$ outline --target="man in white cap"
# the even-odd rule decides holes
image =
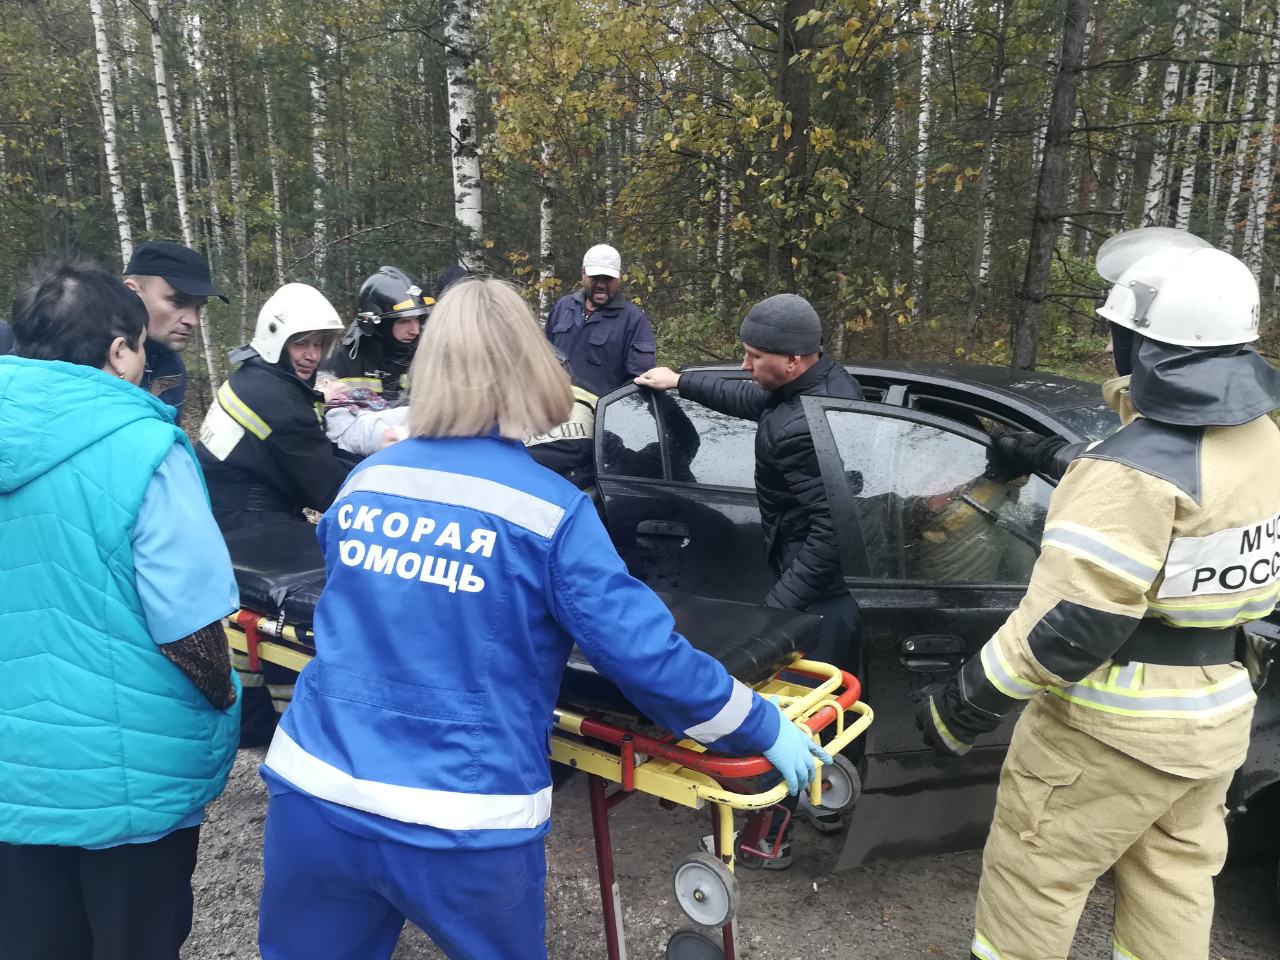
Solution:
[[[599,396],[610,393],[654,366],[655,344],[650,321],[638,305],[618,295],[621,261],[620,253],[611,245],[599,244],[588,249],[583,259],[582,287],[556,301],[547,317],[546,334],[551,343],[565,355],[572,373]]]

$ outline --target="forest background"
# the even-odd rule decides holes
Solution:
[[[736,325],[749,303],[778,290],[802,293],[819,308],[829,352],[841,358],[954,359],[1101,375],[1106,332],[1092,312],[1105,288],[1091,266],[1098,244],[1117,230],[1151,223],[1188,228],[1242,257],[1263,286],[1264,354],[1280,348],[1274,313],[1280,302],[1276,186],[1280,45],[1274,0],[479,0],[0,0],[0,304],[7,304],[29,264],[45,254],[77,250],[117,269],[144,238],[182,239],[206,253],[232,304],[211,303],[201,345],[187,354],[196,399],[227,372],[226,351],[247,340],[259,304],[283,281],[316,284],[349,317],[361,279],[385,262],[409,269],[430,285],[445,266],[458,262],[516,280],[540,309],[575,285],[585,247],[607,240],[624,252],[624,292],[641,303],[655,324],[661,360],[672,365],[734,356]]]

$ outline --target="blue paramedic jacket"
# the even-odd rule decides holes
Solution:
[[[627,572],[588,497],[565,480],[534,462],[519,442],[488,438],[408,439],[369,457],[351,476],[318,527],[329,576],[315,613],[316,658],[304,669],[265,761],[264,774],[274,790],[296,790],[320,799],[358,832],[434,848],[512,846],[542,837],[549,828],[551,789],[548,753],[552,712],[573,643],[647,715],[679,734],[728,753],[760,753],[776,740],[780,713],[673,630],[673,618],[659,598]]]

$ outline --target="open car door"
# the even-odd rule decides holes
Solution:
[[[989,464],[990,439],[975,416],[970,424],[906,408],[809,396],[803,400],[830,504],[846,585],[859,603],[863,622],[859,671],[866,699],[877,715],[867,737],[863,790],[838,867],[847,868],[877,859],[972,848],[982,844],[991,821],[996,783],[1015,717],[987,736],[962,760],[939,757],[926,748],[914,721],[911,690],[955,674],[968,658],[975,655],[1020,602],[1036,558],[1052,486],[1038,476],[1002,481]]]

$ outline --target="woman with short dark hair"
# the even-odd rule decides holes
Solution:
[[[192,924],[192,878],[204,805],[220,794],[234,758],[239,708],[220,619],[239,605],[229,557],[210,512],[192,449],[167,406],[137,386],[144,372],[147,313],[140,299],[117,278],[92,263],[63,261],[37,271],[18,295],[12,314],[17,356],[0,357],[0,690],[0,921],[7,960],[175,960]]]

